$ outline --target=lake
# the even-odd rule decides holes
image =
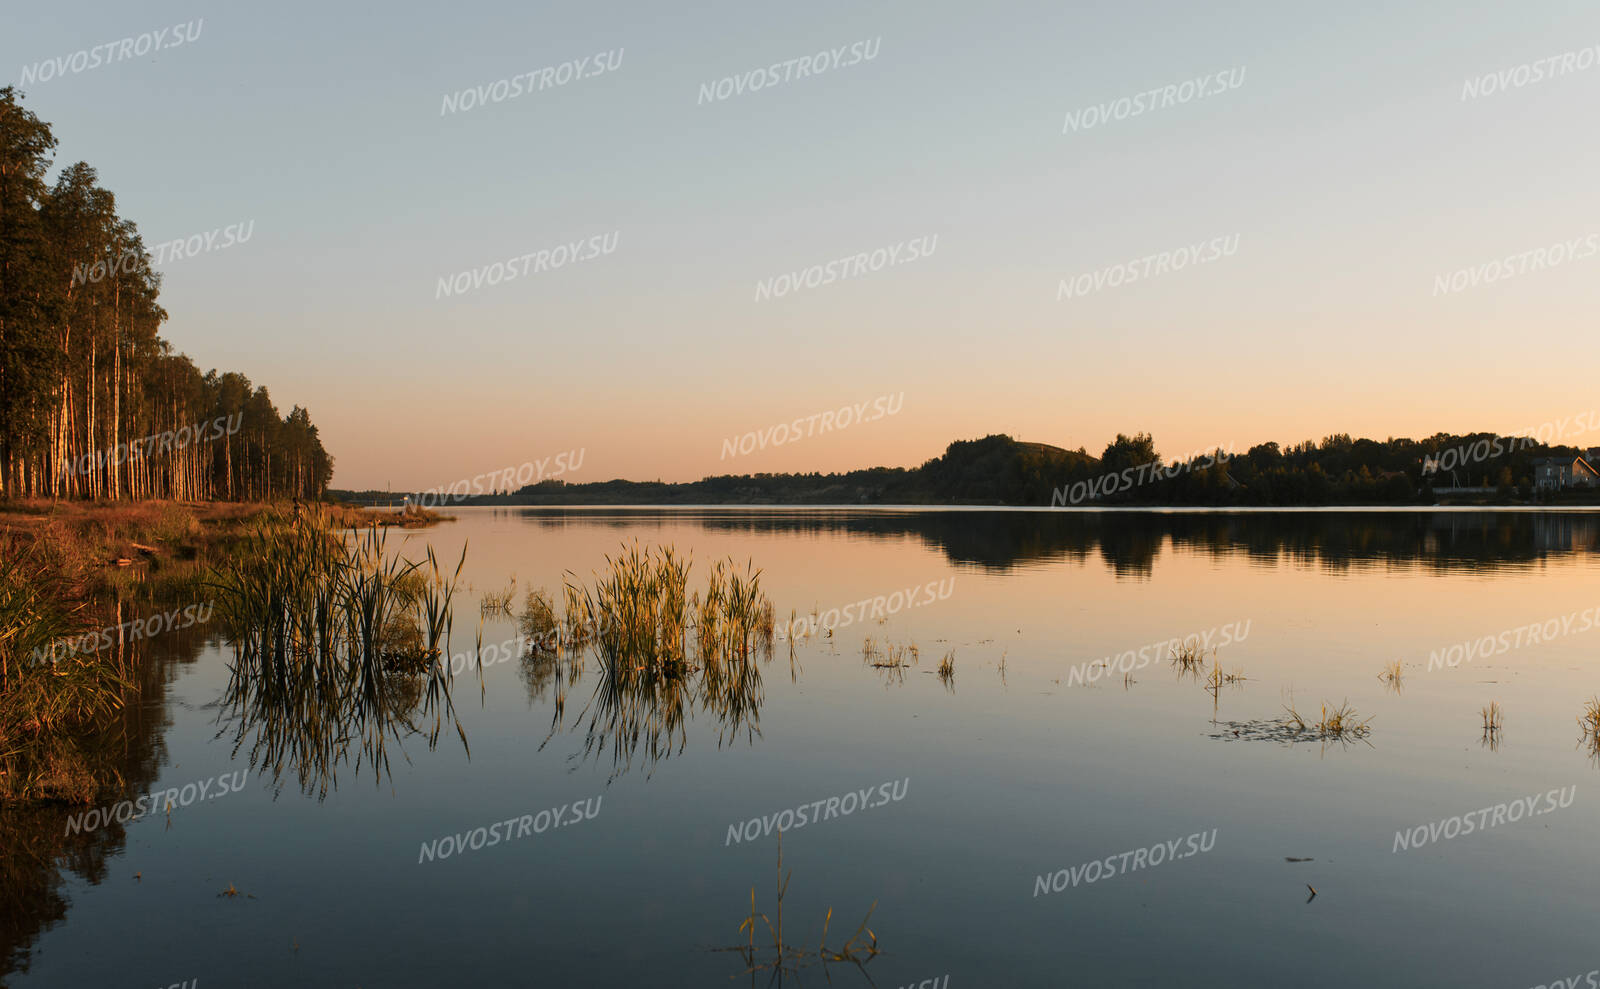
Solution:
[[[482,636],[483,673],[465,661],[451,691],[464,738],[448,723],[435,739],[394,725],[378,764],[345,738],[302,737],[294,709],[245,723],[228,696],[231,648],[203,623],[148,642],[142,709],[128,712],[126,740],[108,754],[127,779],[131,810],[49,807],[7,812],[4,863],[6,986],[711,986],[777,983],[736,952],[753,905],[776,925],[779,831],[788,883],[782,906],[785,940],[806,948],[843,946],[870,909],[877,956],[781,973],[782,984],[912,986],[1202,985],[1543,985],[1600,969],[1590,918],[1600,776],[1577,719],[1600,689],[1600,514],[1566,511],[1079,512],[875,509],[459,509],[454,523],[389,536],[391,547],[417,558],[429,543],[450,566],[468,546],[450,647],[466,659]],[[694,692],[618,713],[589,672],[523,661],[514,619],[479,616],[481,595],[582,582],[633,540],[692,554],[691,589],[718,558],[752,563],[775,607],[780,634],[737,696]],[[1330,739],[1285,723],[1289,706],[1314,723],[1328,706],[1352,708],[1366,733]],[[1190,669],[1170,659],[1186,639],[1206,654]],[[1481,708],[1501,707],[1504,727],[1486,733]],[[1399,683],[1379,677],[1398,660]]]

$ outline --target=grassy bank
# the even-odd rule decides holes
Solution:
[[[23,800],[92,801],[120,784],[100,749],[140,697],[140,664],[150,637],[179,627],[204,632],[216,597],[215,576],[248,554],[261,531],[315,513],[320,531],[424,526],[443,520],[444,516],[287,504],[148,501],[134,502],[0,501],[0,802]]]
[[[136,502],[99,502],[48,500],[0,501],[0,551],[6,559],[31,559],[61,583],[70,597],[83,598],[107,592],[153,590],[153,585],[180,581],[198,574],[207,562],[216,562],[238,543],[244,530],[274,509],[269,503],[144,501]],[[331,522],[340,528],[425,527],[452,518],[422,509],[403,512],[321,505]]]

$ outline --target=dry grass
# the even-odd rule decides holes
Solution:
[[[1371,718],[1361,719],[1347,700],[1336,707],[1330,706],[1327,702],[1323,703],[1318,721],[1314,727],[1322,736],[1331,738],[1350,737],[1361,737],[1370,732],[1369,726]]]
[[[903,646],[887,642],[880,648],[876,641],[868,637],[863,644],[863,662],[877,669],[900,669],[916,664],[920,657],[920,650],[913,641]]]
[[[480,613],[486,616],[502,615],[507,617],[511,617],[511,605],[515,594],[516,582],[514,577],[505,588],[499,591],[484,592],[480,602]]]
[[[886,642],[881,648],[877,642],[869,637],[863,642],[863,663],[884,674],[886,686],[904,683],[906,670],[920,661],[920,649],[913,641],[903,645]]]
[[[784,974],[796,974],[800,969],[816,964],[849,963],[861,969],[880,952],[876,935],[867,925],[876,906],[876,900],[852,936],[838,948],[827,947],[832,911],[831,907],[825,913],[820,940],[815,948],[803,947],[786,942],[784,934],[784,900],[792,874],[783,871],[782,834],[780,830],[778,837],[778,877],[776,903],[776,921],[756,909],[755,886],[751,888],[749,914],[739,927],[739,933],[746,938],[743,944],[713,951],[737,952],[746,962],[746,975],[770,969],[774,984],[780,983]],[[758,949],[755,938],[758,927],[764,927],[771,942],[770,948],[765,943]]]
[[[1213,665],[1206,677],[1205,689],[1217,694],[1224,685],[1239,685],[1248,678],[1237,667],[1233,673],[1224,673],[1213,652]]]
[[[1482,728],[1485,735],[1497,735],[1503,728],[1503,712],[1498,702],[1493,701],[1481,708]]]
[[[270,506],[257,504],[188,503],[165,501],[124,502],[28,501],[0,502],[0,558],[14,558],[26,554],[73,596],[142,588],[147,595],[157,577],[190,580],[198,579],[208,556],[217,556],[240,538],[247,524],[270,511]]]
[[[1584,712],[1579,716],[1578,721],[1582,734],[1582,741],[1589,744],[1596,752],[1600,754],[1600,698],[1593,698],[1585,704]]]
[[[410,529],[429,527],[444,521],[454,521],[455,517],[413,504],[397,510],[329,503],[322,507],[335,527],[351,529],[397,527]]]
[[[547,649],[553,647],[556,636],[560,628],[560,623],[549,597],[543,589],[527,591],[522,613],[519,617],[519,626],[523,636],[537,647]]]
[[[1190,674],[1199,677],[1204,668],[1205,652],[1199,642],[1195,641],[1187,641],[1169,650],[1169,660],[1177,670],[1180,676]],[[1213,649],[1213,661],[1216,653]]]
[[[113,653],[62,651],[58,647],[85,628],[80,605],[69,605],[62,581],[31,556],[0,558],[0,800],[49,798],[89,801],[110,781],[99,779],[85,767],[91,763],[81,751],[137,692],[128,667]]]
[[[1284,706],[1288,715],[1287,724],[1294,733],[1308,733],[1315,738],[1335,740],[1360,739],[1369,735],[1371,718],[1362,719],[1347,700],[1335,707],[1324,701],[1314,722],[1299,713],[1291,696]]]

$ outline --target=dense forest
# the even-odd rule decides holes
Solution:
[[[172,498],[249,500],[323,494],[334,467],[306,410],[297,406],[281,417],[266,391],[236,372],[203,372],[158,335],[166,313],[159,304],[160,277],[134,223],[117,215],[114,194],[99,185],[96,171],[83,161],[61,169],[52,185],[47,181],[56,142],[49,125],[24,108],[14,87],[0,88],[0,497]]]
[[[1535,495],[1532,461],[1543,456],[1582,455],[1582,450],[1487,433],[1376,441],[1339,434],[1282,448],[1275,441],[1256,445],[1241,453],[1225,450],[1185,460],[1162,460],[1149,434],[1118,435],[1098,456],[999,435],[951,443],[943,454],[915,468],[871,468],[841,473],[722,475],[685,483],[610,481],[576,484],[551,479],[508,494],[472,497],[462,503],[483,505],[732,504],[978,504],[1050,507],[1124,505],[1271,506],[1432,504],[1441,497],[1504,502],[1542,497],[1593,500],[1594,491]],[[331,492],[336,496],[369,503],[390,501],[399,495],[376,492]]]

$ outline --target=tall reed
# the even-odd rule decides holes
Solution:
[[[687,593],[691,563],[669,546],[642,548],[635,542],[606,560],[606,569],[595,574],[592,589],[569,580],[566,589],[565,639],[580,651],[585,643],[600,667],[595,693],[577,719],[588,717],[585,753],[612,752],[614,768],[624,772],[640,750],[649,764],[683,750],[687,721],[697,707],[713,713],[719,725],[719,747],[741,734],[752,740],[759,732],[759,710],[764,698],[758,658],[770,659],[773,639],[773,607],[760,587],[760,570],[721,560],[712,565],[705,589]]]
[[[216,614],[236,653],[223,710],[238,721],[236,750],[253,733],[252,762],[280,771],[292,767],[306,789],[319,784],[324,794],[355,741],[357,770],[364,755],[378,770],[388,771],[386,740],[423,731],[411,718],[416,706],[434,717],[427,744],[434,745],[447,714],[466,746],[465,734],[454,715],[446,650],[453,621],[452,601],[465,559],[465,547],[453,573],[445,572],[430,546],[423,561],[413,562],[386,551],[386,529],[372,528],[344,536],[322,512],[315,509],[297,516],[277,513],[255,524],[235,553],[215,569]]]

